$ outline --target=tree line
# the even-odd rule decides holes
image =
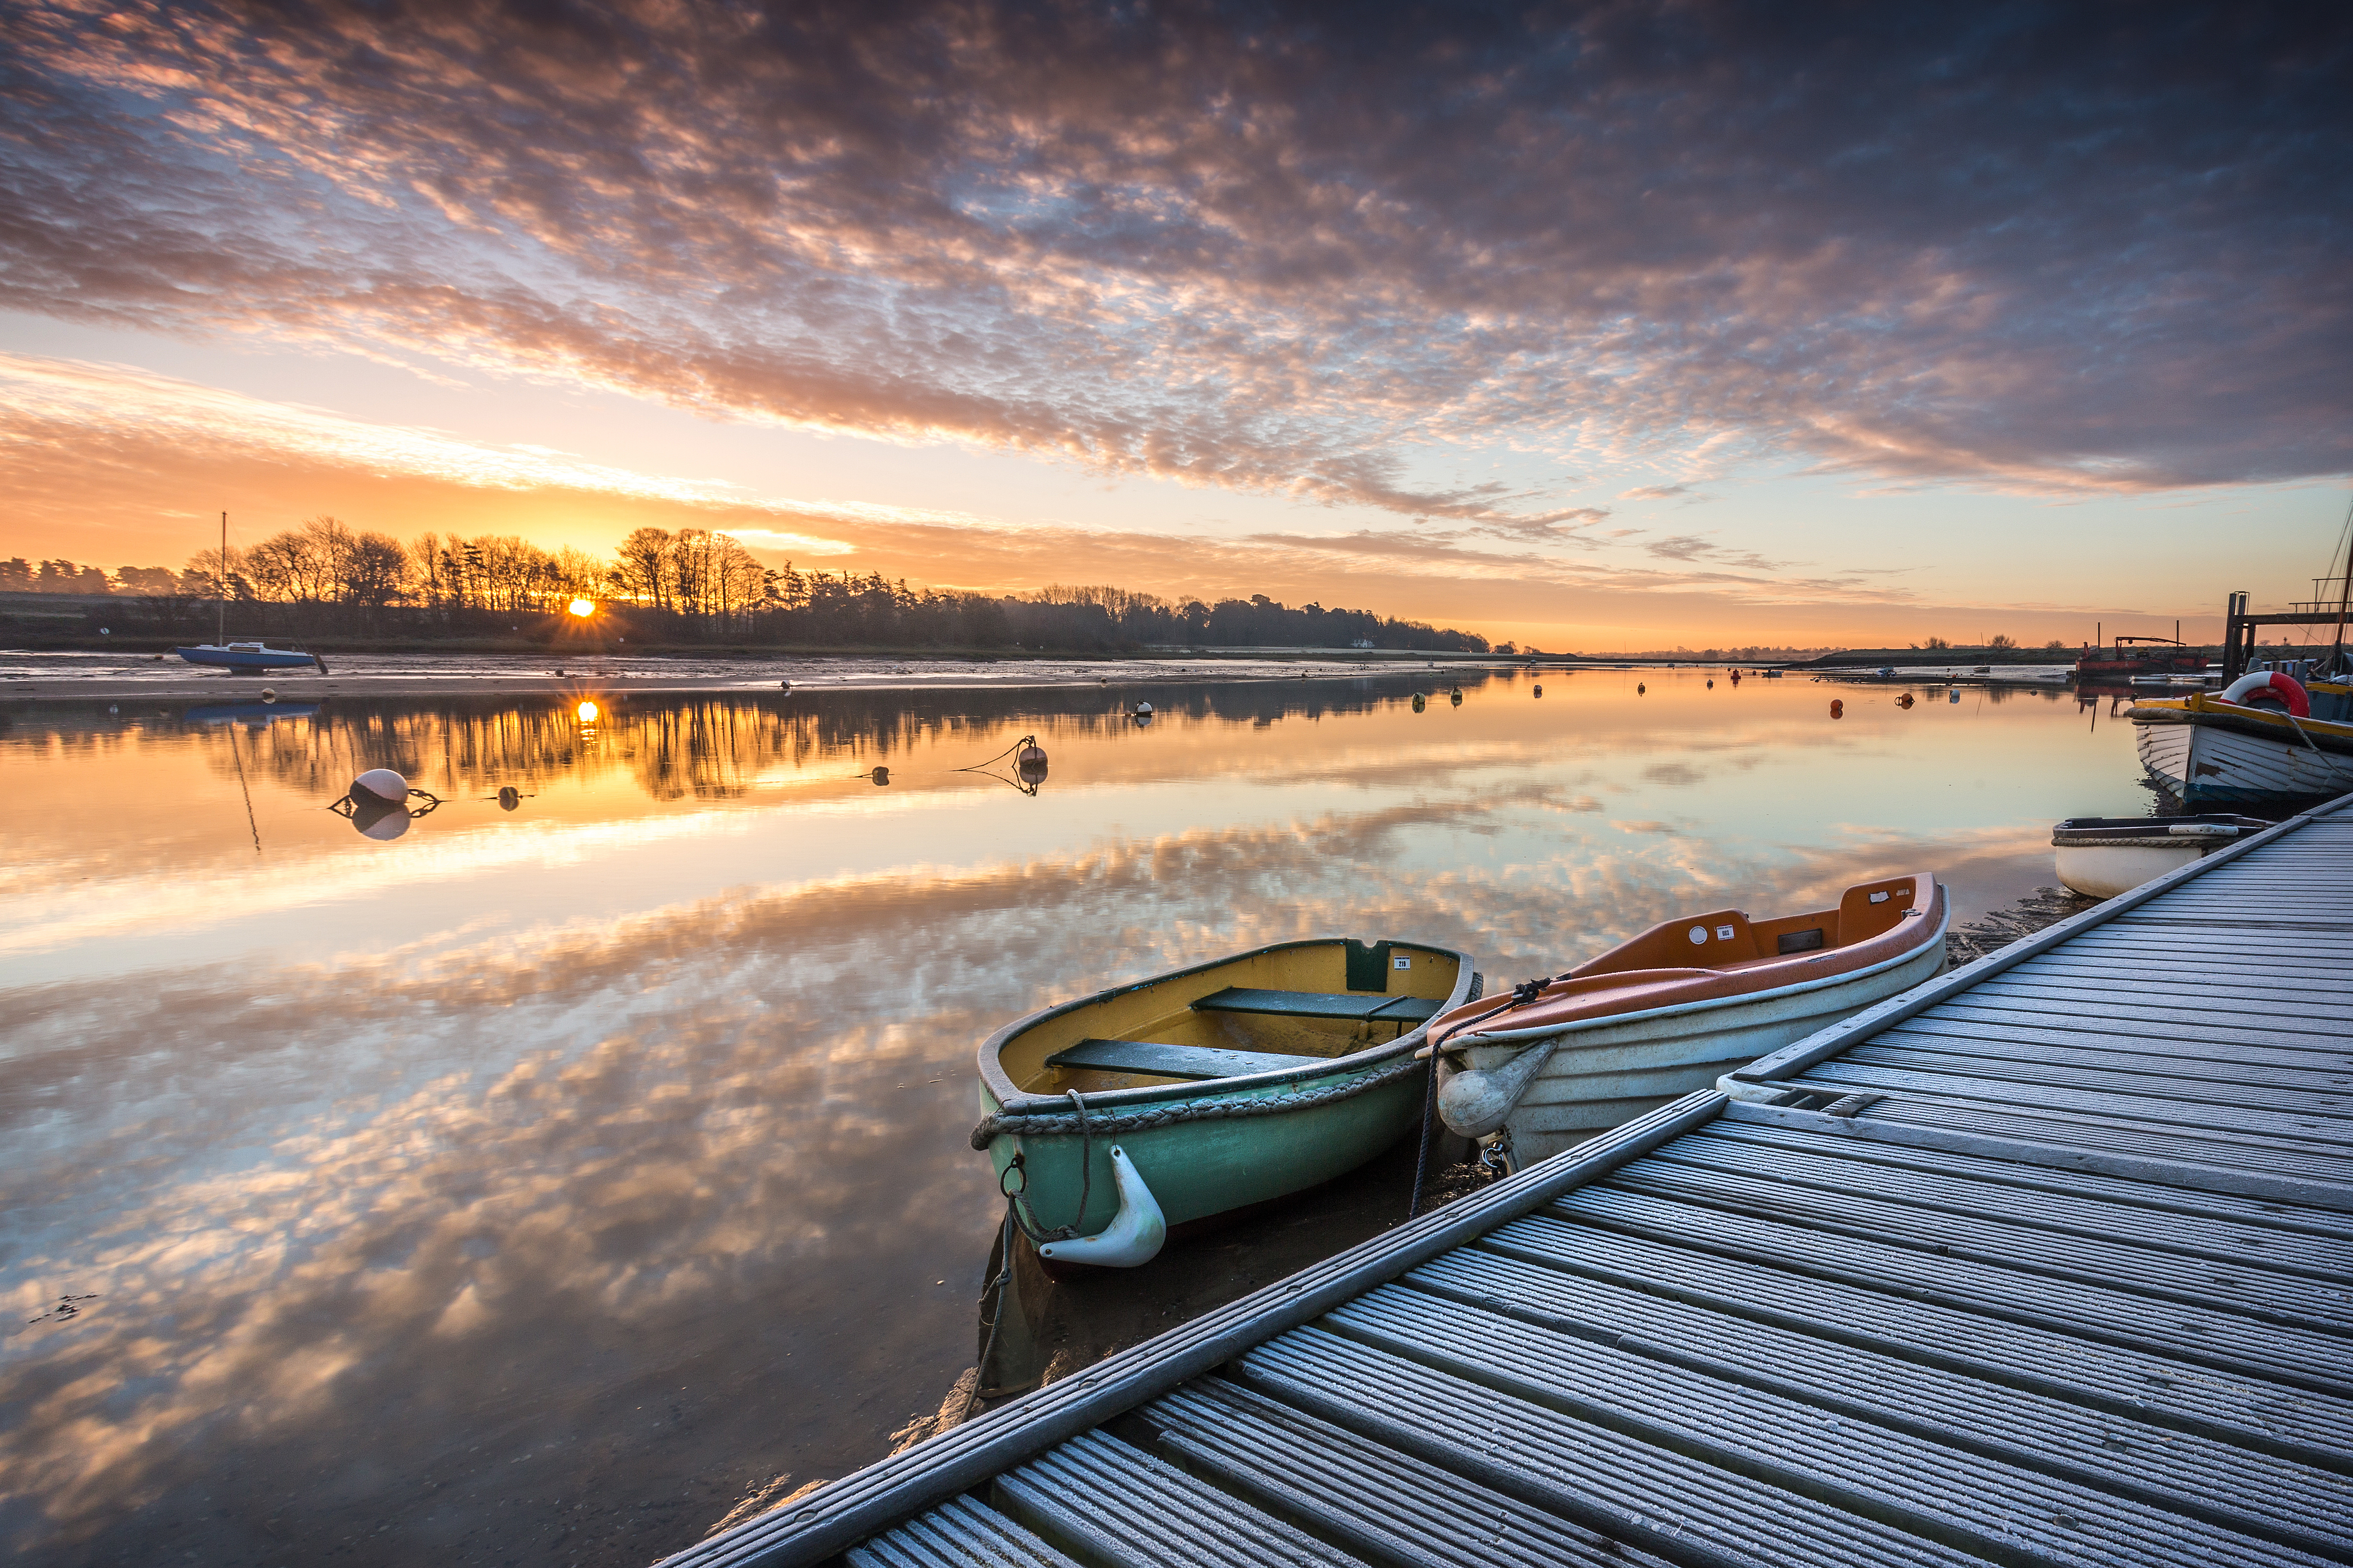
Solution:
[[[730,535],[701,529],[635,529],[605,561],[572,547],[551,552],[516,535],[424,534],[407,542],[322,515],[250,546],[199,552],[183,569],[124,567],[112,574],[69,561],[0,561],[0,590],[136,597],[157,629],[191,630],[225,599],[245,633],[322,637],[494,637],[561,625],[574,601],[588,601],[603,624],[643,642],[987,647],[1109,651],[1145,646],[1358,647],[1489,652],[1484,637],[1359,610],[1287,605],[1265,596],[1178,602],[1111,586],[1056,586],[1013,596],[910,586],[903,578],[766,567]]]

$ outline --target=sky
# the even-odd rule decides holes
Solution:
[[[209,4],[0,4],[0,554],[176,566],[210,542],[220,510],[248,542],[322,512],[384,531],[510,532],[603,551],[632,526],[723,528],[770,562],[1008,593],[1062,583],[1370,608],[1555,649],[2066,639],[2125,631],[2213,635],[2229,589],[2270,605],[2306,596],[2338,546],[2353,467],[2353,296],[2343,172],[2353,165],[2353,13],[2315,6],[1236,5]]]

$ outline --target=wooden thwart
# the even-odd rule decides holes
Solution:
[[[1440,1001],[1417,997],[1286,991],[1229,986],[1191,1004],[1195,1010],[1344,1020],[1416,1024],[1433,1016],[1443,1004]]]
[[[1191,1080],[1208,1080],[1324,1064],[1325,1058],[1119,1039],[1088,1038],[1047,1058],[1046,1066],[1159,1076]]]

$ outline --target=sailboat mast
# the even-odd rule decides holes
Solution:
[[[2330,661],[2327,669],[2331,677],[2340,674],[2338,667],[2342,660],[2348,606],[2353,608],[2353,504],[2349,502],[2347,521],[2348,533],[2348,552],[2340,590],[2340,605]]]
[[[218,611],[216,620],[216,646],[226,647],[225,627],[227,592],[227,514],[225,509],[221,513],[220,545],[216,562],[216,586],[218,590]]]

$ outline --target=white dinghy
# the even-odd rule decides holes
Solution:
[[[1738,910],[1722,910],[1662,923],[1557,978],[1517,986],[1510,996],[1461,1005],[1431,1021],[1423,1054],[1440,1055],[1439,1110],[1450,1131],[1500,1144],[1512,1169],[1522,1169],[1674,1097],[1712,1085],[1722,1074],[1935,975],[1943,967],[1949,911],[1946,890],[1931,875],[1915,873],[1848,889],[1837,908],[1757,922]]]

